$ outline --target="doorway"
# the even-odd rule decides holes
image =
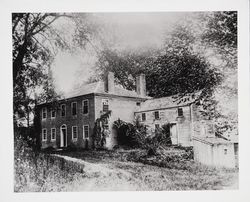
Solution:
[[[66,147],[67,145],[67,129],[66,125],[62,125],[60,131],[60,147]]]
[[[171,140],[173,145],[178,145],[179,141],[178,139],[178,135],[177,124],[176,123],[172,123],[170,127],[170,134]]]

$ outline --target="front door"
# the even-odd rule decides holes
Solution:
[[[177,124],[172,124],[170,127],[170,133],[172,144],[177,145],[178,143],[178,137]]]
[[[61,134],[60,143],[60,147],[66,147],[67,145],[67,135],[66,126],[62,126],[64,127],[61,127]]]

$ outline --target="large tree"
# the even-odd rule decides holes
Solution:
[[[12,13],[12,35],[13,57],[13,99],[14,121],[21,118],[25,118],[27,124],[29,124],[34,107],[37,97],[40,101],[47,102],[57,98],[53,83],[53,77],[50,68],[52,62],[59,49],[75,50],[71,49],[72,45],[84,45],[83,41],[87,41],[87,37],[89,33],[87,28],[84,23],[86,15],[80,14],[50,13]],[[74,30],[73,36],[66,36],[67,32],[59,22],[62,22],[61,19],[70,22]],[[37,92],[38,96],[34,96]]]

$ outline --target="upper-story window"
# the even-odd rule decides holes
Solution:
[[[82,108],[83,114],[88,114],[89,108],[89,104],[88,100],[83,100],[82,104]]]
[[[183,109],[182,108],[178,108],[177,112],[178,114],[178,116],[183,116]]]
[[[51,118],[55,118],[56,116],[56,110],[52,109],[51,112]]]
[[[89,126],[88,125],[84,125],[83,128],[83,137],[86,139],[90,138],[89,137]]]
[[[102,99],[103,111],[103,112],[107,112],[109,109],[109,100],[107,99]]]
[[[56,128],[51,128],[51,141],[55,141],[56,139]]]
[[[47,110],[48,109],[44,108],[42,110],[42,119],[46,119],[47,117]]]
[[[71,111],[73,116],[77,114],[77,102],[72,102],[71,105]]]
[[[45,128],[43,129],[42,130],[42,141],[46,141],[47,139],[47,129]]]
[[[66,115],[66,106],[67,105],[63,104],[61,106],[61,117],[65,117]]]
[[[72,126],[72,139],[75,140],[78,138],[78,133],[77,126]]]
[[[155,111],[154,113],[155,117],[156,120],[160,118],[159,115],[159,111]]]
[[[142,113],[142,121],[146,121],[146,113]]]

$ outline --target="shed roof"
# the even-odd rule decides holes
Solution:
[[[199,137],[195,136],[197,137],[193,137],[193,139],[204,143],[212,145],[221,144],[228,144],[232,143],[231,141],[223,139],[224,138],[214,137],[216,136],[212,137]]]

